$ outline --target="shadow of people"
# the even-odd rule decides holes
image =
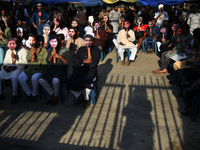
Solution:
[[[132,82],[129,86],[129,89],[128,102],[125,102],[125,96],[122,100],[124,99],[124,104],[127,103],[127,105],[123,107],[123,111],[122,115],[125,126],[122,135],[122,139],[119,146],[121,149],[125,149],[129,150],[134,148],[135,149],[153,149],[153,141],[154,127],[150,113],[152,110],[152,105],[150,101],[148,99],[147,92],[147,88],[150,88],[146,86],[145,85],[146,83],[143,85],[138,84],[136,85],[132,84],[134,83],[134,77],[132,77]]]
[[[98,82],[99,80],[98,84],[99,90],[100,92],[103,86],[106,82],[108,74],[110,73],[113,68],[112,61],[112,59],[108,59],[105,63],[98,66]]]

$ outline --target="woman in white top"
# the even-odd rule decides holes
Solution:
[[[56,28],[56,31],[55,29],[56,34],[63,34],[65,38],[64,40],[66,41],[70,39],[70,36],[68,34],[68,29],[65,25],[65,22],[63,21],[60,22],[60,27]]]

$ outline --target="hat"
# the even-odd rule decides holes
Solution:
[[[38,2],[37,7],[41,7],[42,5],[43,4],[39,3]]]
[[[168,18],[164,18],[163,21],[166,20],[168,21],[169,19]]]
[[[158,9],[163,8],[164,5],[163,4],[159,4],[158,7]]]

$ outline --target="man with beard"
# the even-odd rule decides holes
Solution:
[[[36,38],[36,42],[34,47],[32,47],[26,58],[26,59],[29,63],[29,65],[27,69],[26,69],[19,75],[18,80],[27,96],[25,100],[25,101],[29,101],[34,102],[37,100],[38,90],[39,83],[39,79],[41,76],[47,64],[46,59],[48,55],[48,51],[42,46],[44,42],[44,38],[42,35],[38,35]],[[27,83],[27,82],[30,78],[31,79],[33,90],[31,91]]]
[[[131,52],[131,54],[129,60],[126,65],[129,66],[131,61],[134,61],[135,60],[136,52],[137,54],[137,49],[134,43],[133,45],[134,40],[135,42],[135,35],[134,31],[130,29],[130,23],[129,21],[125,21],[124,23],[124,27],[125,29],[120,30],[118,35],[117,37],[117,41],[119,45],[118,52],[119,55],[121,59],[122,63],[122,65],[125,65],[124,53],[125,49],[129,49]]]
[[[69,40],[67,40],[66,44],[66,48],[71,49],[69,50],[73,53],[71,54],[74,55],[80,47],[85,46],[84,41],[83,39],[78,36],[78,31],[73,27],[69,27],[68,32],[69,36],[70,36]]]
[[[40,79],[39,78],[39,82],[45,89],[51,97],[51,99],[46,103],[48,104],[55,105],[57,104],[59,100],[58,98],[59,94],[60,82],[62,82],[67,72],[68,66],[70,64],[71,60],[71,52],[65,47],[64,46],[64,36],[63,34],[59,34],[57,38],[55,35],[50,36],[49,42],[51,46],[52,47],[48,53],[47,62],[51,64],[48,67],[42,75]],[[52,88],[50,84],[53,84],[53,88]]]
[[[76,101],[74,105],[76,106],[80,104],[84,101],[84,106],[85,108],[89,107],[90,103],[89,98],[90,93],[92,89],[93,83],[92,85],[93,80],[97,78],[97,67],[99,62],[100,56],[100,50],[96,47],[93,44],[93,35],[89,34],[85,34],[87,35],[84,35],[84,40],[85,46],[81,47],[74,56],[73,58],[73,62],[77,67],[74,71],[73,73],[68,80],[68,87],[76,98]]]
[[[21,37],[17,37],[15,38],[10,38],[7,45],[9,49],[6,52],[6,53],[3,64],[3,68],[0,72],[0,101],[4,99],[4,96],[2,90],[2,80],[4,79],[6,80],[11,79],[13,94],[11,103],[13,104],[17,103],[18,99],[17,95],[18,79],[17,79],[19,75],[22,71],[24,67],[27,63],[26,59],[27,53],[27,51],[23,48],[21,46],[21,41],[22,41]]]
[[[94,26],[96,30],[95,32],[94,30],[94,35],[95,35],[94,39],[93,44],[97,47],[102,51],[105,46],[105,43],[108,39],[108,35],[104,29],[102,28],[101,27],[100,22],[95,22]]]
[[[28,40],[26,40],[22,41],[22,45],[23,43],[22,47],[24,47],[27,51],[28,53],[31,49],[31,46],[34,46],[35,42],[35,35],[31,34],[30,33]]]

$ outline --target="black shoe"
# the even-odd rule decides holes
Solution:
[[[177,96],[181,98],[183,98],[184,97],[182,93],[179,93]]]
[[[185,112],[180,112],[180,114],[186,116],[190,116],[191,114],[191,112],[189,111],[183,111]]]
[[[38,96],[36,95],[37,96],[32,96],[30,103],[31,102],[32,103],[36,101],[37,101]]]
[[[52,101],[52,99],[50,99],[44,104],[49,105],[50,105]]]
[[[84,98],[84,94],[83,96],[82,92],[76,100],[74,104],[74,106],[78,106],[79,105],[83,102]]]
[[[33,95],[28,95],[30,96],[26,96],[26,99],[25,97],[24,102],[27,102],[31,100],[32,96]]]
[[[4,95],[0,95],[0,101],[3,101],[5,99]]]
[[[84,100],[83,106],[86,108],[90,106],[90,100]]]
[[[11,104],[16,104],[18,102],[18,98],[15,94],[15,96],[12,96]]]
[[[51,104],[50,102],[51,106],[52,106],[56,105],[59,101],[59,96],[51,95]]]

